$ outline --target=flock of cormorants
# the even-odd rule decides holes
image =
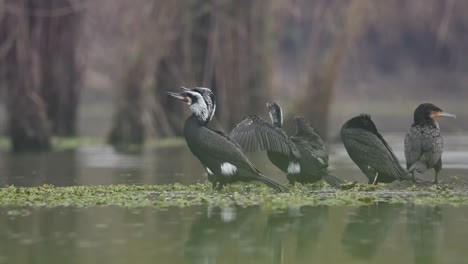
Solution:
[[[324,143],[311,126],[303,117],[295,117],[296,125],[296,132],[294,136],[288,136],[282,128],[283,116],[281,107],[275,103],[266,104],[272,123],[252,114],[240,122],[228,135],[207,127],[208,122],[213,118],[216,107],[215,97],[210,89],[201,87],[190,89],[183,87],[181,93],[167,92],[171,96],[185,102],[190,108],[192,114],[186,121],[184,127],[184,136],[190,150],[200,161],[205,168],[213,188],[222,189],[224,185],[241,181],[260,181],[279,191],[289,191],[286,187],[263,175],[248,159],[244,153],[262,150],[266,150],[269,160],[285,174],[290,184],[301,183],[312,183],[323,179],[333,187],[337,187],[345,181],[331,174],[328,168],[328,153]],[[414,120],[404,140],[406,163],[406,170],[401,166],[391,148],[379,132],[369,114],[362,114],[347,121],[341,128],[340,135],[349,156],[367,177],[369,184],[388,183],[396,180],[405,181],[424,182],[413,175],[415,171],[422,173],[429,169],[435,169],[435,177],[434,184],[438,182],[438,175],[442,167],[441,157],[443,148],[443,141],[438,124],[434,119],[435,117],[446,116],[455,118],[455,115],[443,112],[439,107],[429,103],[418,105],[414,113]]]

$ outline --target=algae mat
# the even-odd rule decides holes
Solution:
[[[256,184],[244,184],[228,186],[222,191],[212,190],[209,183],[203,183],[187,186],[178,184],[166,185],[124,185],[56,187],[49,185],[45,185],[38,187],[23,187],[7,186],[0,189],[0,206],[5,207],[80,207],[103,206],[136,207],[166,207],[170,206],[183,207],[208,204],[219,206],[237,205],[242,206],[259,206],[276,209],[305,206],[355,206],[370,205],[382,202],[403,204],[408,203],[433,206],[442,205],[451,205],[455,206],[468,205],[468,192],[464,189],[456,187],[465,185],[452,183],[441,185],[414,185],[410,183],[398,183],[386,185],[372,185],[352,183],[344,185],[339,190],[330,188],[325,184],[318,184],[292,187],[290,193],[278,193],[262,185]]]

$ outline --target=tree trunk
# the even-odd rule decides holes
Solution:
[[[24,0],[17,0],[7,2],[12,7],[18,12],[11,13],[5,13],[2,30],[4,39],[12,40],[12,45],[4,58],[6,62],[3,64],[6,69],[5,83],[7,86],[7,105],[9,134],[12,142],[13,151],[47,150],[50,146],[50,132],[46,112],[46,107],[40,95],[41,82],[39,52],[34,41],[34,30],[35,18],[27,13],[32,3]]]
[[[145,74],[144,65],[140,59],[136,59],[130,66],[125,74],[122,86],[120,88],[120,92],[117,104],[117,108],[113,118],[113,124],[108,138],[108,142],[120,150],[129,151],[134,147],[138,148],[144,143],[145,135],[145,128],[143,120],[143,115],[144,107],[143,100],[144,92],[142,82]]]
[[[272,51],[268,37],[270,13],[270,1],[231,1],[218,6],[213,10],[214,24],[211,48],[213,62],[211,68],[214,73],[214,80],[216,84],[220,122],[228,131],[247,115],[265,113],[265,105],[271,90],[271,61]]]
[[[334,22],[339,25],[332,29],[328,29],[329,32],[320,32],[311,39],[307,53],[309,60],[313,62],[308,67],[306,91],[298,101],[298,110],[311,124],[322,138],[326,139],[328,136],[328,128],[329,110],[333,94],[333,90],[339,74],[341,65],[344,59],[349,46],[360,31],[365,9],[368,3],[367,0],[358,0],[353,1],[343,8],[339,8],[342,2],[338,1],[331,5],[331,10],[342,10],[344,19],[343,22]],[[319,44],[330,35],[332,36],[332,41],[328,43],[325,48]],[[330,6],[330,3],[325,4]]]
[[[69,9],[70,13],[59,16],[48,16],[37,19],[34,27],[37,32],[37,43],[39,51],[42,75],[41,86],[41,94],[46,103],[48,117],[51,122],[53,134],[61,136],[72,136],[76,135],[76,124],[79,93],[80,70],[77,64],[76,54],[78,39],[80,19],[80,12],[74,12],[70,1],[56,0],[46,0],[38,8],[47,8],[47,10],[64,10]]]

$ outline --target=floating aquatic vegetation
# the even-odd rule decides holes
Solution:
[[[193,185],[172,184],[168,185],[124,185],[56,187],[49,185],[45,185],[38,187],[23,187],[7,186],[0,189],[0,206],[15,208],[30,207],[34,208],[43,207],[80,207],[103,206],[136,207],[167,207],[171,206],[182,207],[211,204],[218,206],[236,205],[241,206],[252,206],[257,205],[267,208],[277,209],[302,206],[359,206],[375,204],[380,202],[399,203],[410,203],[433,206],[438,205],[468,205],[468,191],[454,190],[449,186],[442,185],[405,188],[398,190],[386,188],[383,184],[370,187],[364,184],[355,184],[346,190],[331,189],[325,184],[300,185],[293,187],[289,193],[278,193],[265,186],[252,184],[227,186],[223,191],[212,190],[210,183],[201,183]]]

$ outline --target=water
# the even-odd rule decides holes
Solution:
[[[0,208],[0,263],[237,263],[468,263],[468,252],[466,248],[468,233],[468,207],[425,207],[410,205],[378,205],[358,208],[348,207],[313,207],[293,208],[283,211],[271,211],[255,207],[244,208],[236,207],[220,208],[207,206],[199,207],[158,209],[152,208],[129,209],[116,207],[33,209],[28,216],[10,215],[10,208]],[[117,154],[109,147],[83,147],[76,150],[37,154],[18,154],[0,153],[0,185],[9,184],[25,186],[36,186],[46,183],[60,186],[128,183],[143,184],[162,184],[176,182],[187,184],[205,180],[204,172],[198,162],[184,147],[148,149],[141,155],[127,155]],[[467,177],[468,141],[465,136],[448,136],[446,142],[442,179],[452,176]],[[343,178],[364,181],[366,179],[349,159],[340,144],[331,146],[331,164],[335,174]],[[267,162],[264,154],[250,156],[262,171],[279,181],[285,182],[284,176]],[[401,135],[385,135],[403,163]],[[433,173],[428,173],[425,178],[432,179]]]
[[[65,208],[36,210],[26,217],[9,217],[0,213],[0,263],[393,263],[466,263],[468,256],[465,243],[468,236],[468,208],[438,207],[417,207],[381,204],[377,206],[356,208],[338,207],[307,207],[279,212],[269,212],[256,207],[246,208],[211,208],[203,207],[159,209],[92,208],[86,209]]]

